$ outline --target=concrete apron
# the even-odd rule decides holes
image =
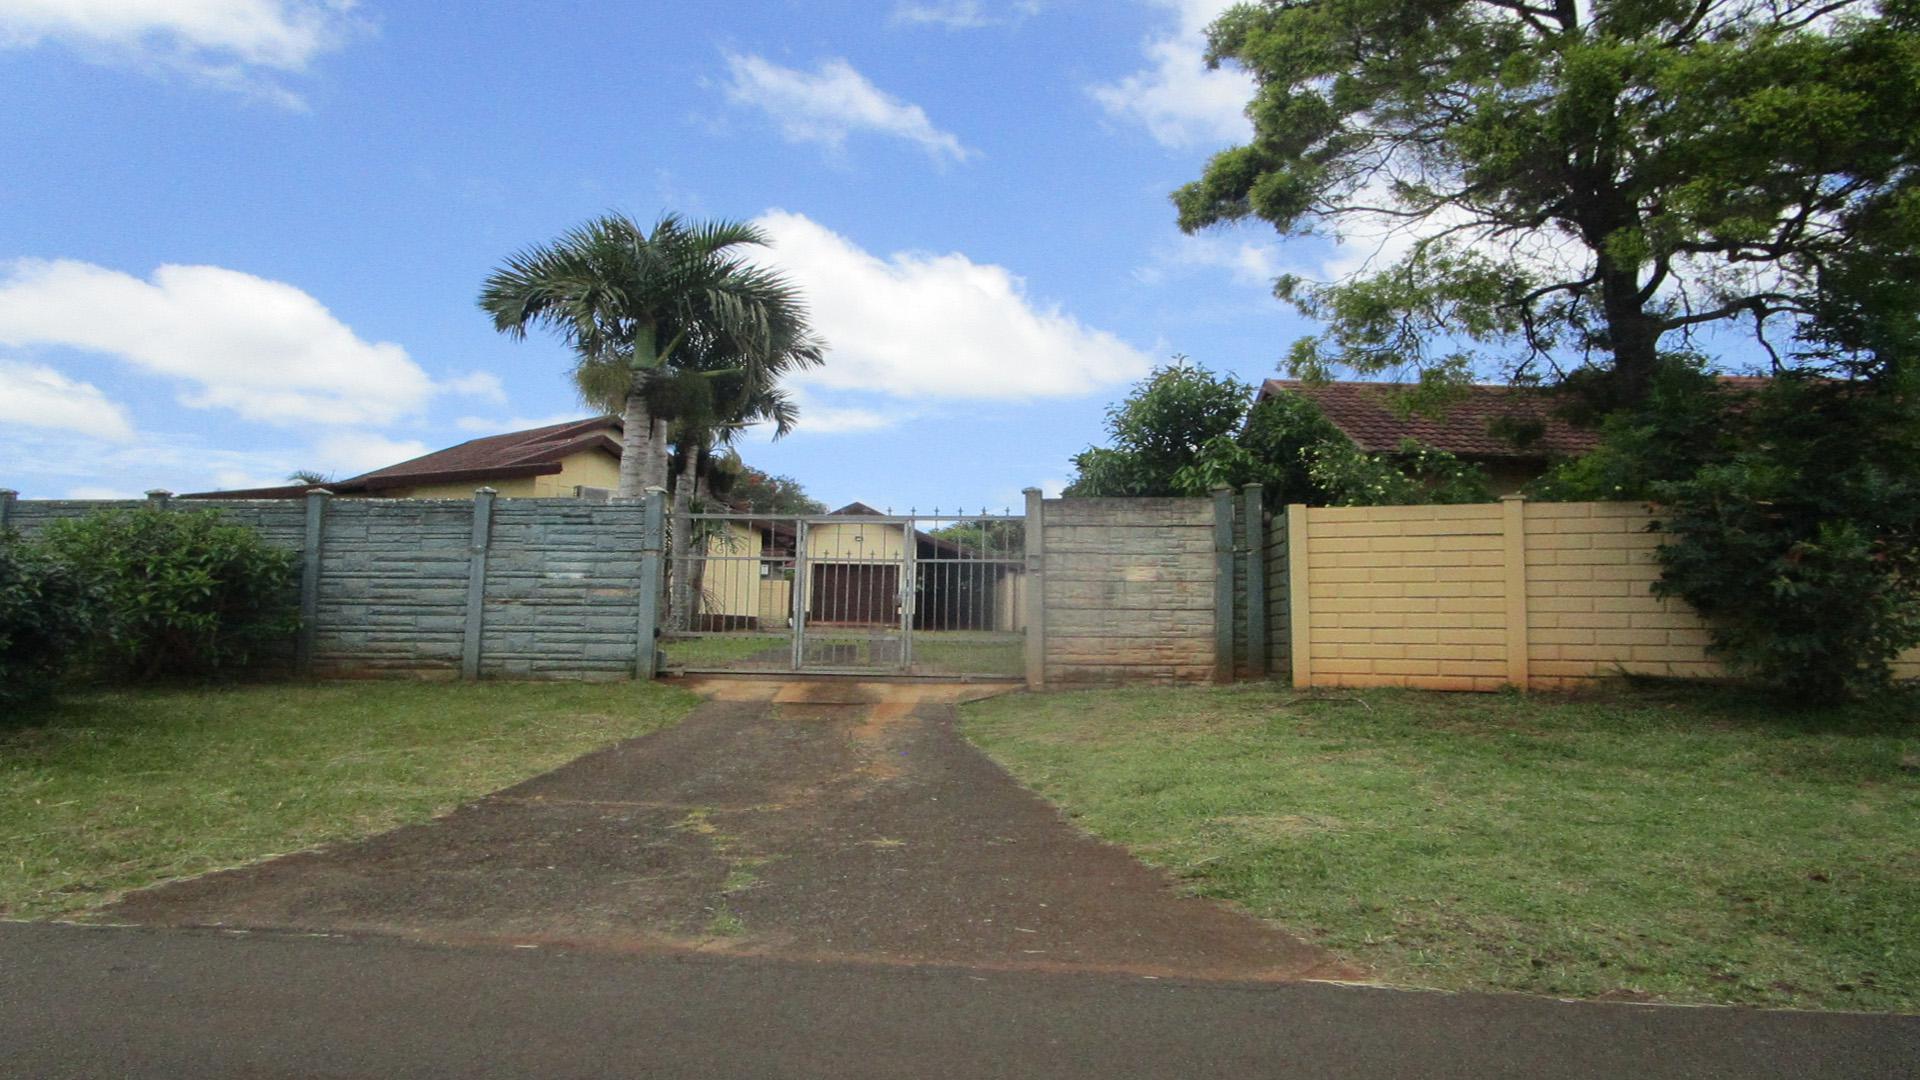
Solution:
[[[1017,969],[1093,970],[1229,981],[1356,977],[1328,954],[1253,918],[1180,892],[1168,878],[1080,831],[958,736],[955,705],[1006,691],[995,684],[701,679],[685,683],[708,700],[677,726],[606,749],[418,826],[144,890],[96,914],[94,921],[156,925],[392,934],[436,942],[568,947],[600,951],[685,950],[794,958]]]

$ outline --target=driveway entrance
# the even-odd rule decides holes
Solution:
[[[1181,893],[1169,879],[1071,827],[1049,804],[1020,787],[955,733],[955,702],[995,691],[975,685],[715,680],[702,688],[710,700],[674,728],[621,744],[427,822],[340,847],[294,855],[132,894],[100,916],[112,922],[390,933],[428,940],[570,945],[596,949],[694,949],[749,954],[1060,970],[1106,970],[1240,980],[1350,975],[1321,951],[1250,917]]]

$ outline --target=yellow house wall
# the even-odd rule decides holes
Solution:
[[[884,562],[902,560],[905,556],[905,530],[901,524],[824,522],[815,521],[808,524],[807,556],[810,561],[852,560]]]
[[[1652,556],[1662,537],[1647,531],[1650,509],[1637,503],[1532,503],[1516,500],[1505,503],[1449,507],[1289,508],[1289,569],[1293,666],[1295,685],[1401,685],[1432,689],[1492,689],[1511,684],[1560,689],[1626,673],[1676,677],[1716,677],[1725,672],[1708,650],[1708,626],[1685,603],[1657,598],[1649,589],[1660,573]],[[1901,677],[1920,677],[1920,650],[1913,650],[1895,664]]]
[[[723,530],[708,535],[699,609],[703,613],[742,617],[767,618],[762,606],[762,579],[760,575],[760,558],[763,546],[760,531],[728,522]]]
[[[376,493],[376,497],[419,499],[469,498],[481,486],[493,487],[501,497],[514,498],[549,497],[573,497],[576,487],[618,488],[618,460],[606,451],[595,449],[572,455],[562,460],[560,472],[554,474],[493,480],[474,480],[388,489]]]

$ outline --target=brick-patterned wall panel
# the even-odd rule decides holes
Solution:
[[[493,677],[620,678],[633,675],[638,641],[638,597],[644,509],[638,502],[594,504],[571,499],[503,499],[495,501],[484,583],[480,672]],[[451,678],[460,673],[470,595],[474,510],[473,500],[366,500],[334,498],[325,509],[312,670],[321,675],[401,674]],[[170,512],[219,511],[227,521],[256,528],[268,541],[305,557],[306,501],[172,501]],[[7,524],[30,536],[55,520],[145,505],[139,501],[28,501],[10,506]],[[273,668],[292,659],[292,642],[268,660]]]
[[[1204,499],[1062,499],[1043,502],[1044,660],[1048,685],[1207,681],[1213,674],[1215,655],[1215,568],[1213,503]]]
[[[315,632],[314,670],[321,675],[397,671],[454,676],[459,672],[465,624],[473,508],[470,501],[334,500],[328,505],[321,549],[321,583]]]
[[[1683,601],[1658,598],[1650,591],[1660,572],[1654,554],[1663,537],[1647,530],[1655,515],[1641,503],[1593,502],[1589,503],[1528,503],[1525,516],[1528,595],[1528,639],[1531,681],[1534,686],[1570,686],[1623,673],[1708,679],[1725,674],[1722,666],[1708,651],[1709,628]],[[1895,666],[1901,677],[1920,677],[1920,649],[1906,654]]]
[[[1351,686],[1398,685],[1437,689],[1490,689],[1506,682],[1504,535],[1499,505],[1311,509],[1307,514],[1309,664],[1314,684]]]
[[[481,660],[482,674],[516,677],[622,678],[633,674],[638,631],[637,611],[643,519],[638,505],[580,503],[564,500],[501,500],[495,507],[487,568]]]

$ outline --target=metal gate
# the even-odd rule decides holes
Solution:
[[[1024,519],[1014,514],[886,515],[860,509],[825,515],[695,514],[686,542],[672,541],[660,644],[669,670],[1020,677],[1024,670],[1026,595]]]

